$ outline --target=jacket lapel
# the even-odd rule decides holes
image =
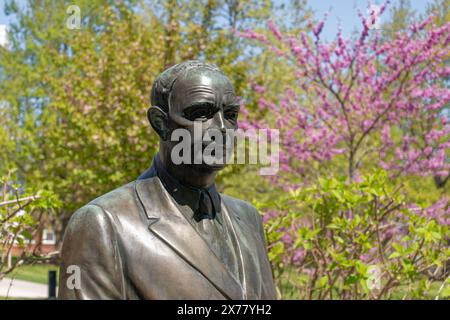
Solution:
[[[155,177],[150,179],[140,180],[136,181],[136,192],[139,199],[143,205],[149,222],[149,228],[155,235],[169,246],[181,257],[201,274],[220,292],[228,299],[244,299],[242,286],[235,279],[207,244],[202,237],[198,234],[173,202],[170,196],[162,185],[159,179]]]

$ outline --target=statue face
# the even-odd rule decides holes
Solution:
[[[233,139],[228,140],[229,144],[226,146],[226,133],[234,132],[237,128],[237,120],[239,109],[239,102],[236,96],[234,88],[227,77],[219,72],[204,68],[197,68],[191,70],[186,74],[177,79],[172,90],[169,100],[170,108],[169,116],[171,124],[171,130],[179,128],[183,128],[189,131],[191,138],[192,146],[195,143],[201,144],[198,140],[208,134],[216,141],[201,141],[202,148],[197,152],[203,152],[208,145],[210,150],[215,147],[222,148],[223,153],[217,155],[219,163],[206,165],[204,162],[202,165],[218,170],[224,167],[225,162],[224,157],[226,153],[226,148],[232,146]],[[192,152],[191,156],[192,160],[200,155],[195,153],[195,148],[191,148]],[[194,126],[201,129],[201,134],[194,135]],[[221,134],[222,140],[214,139]]]

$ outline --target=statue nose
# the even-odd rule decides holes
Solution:
[[[217,125],[217,127],[220,131],[225,132],[226,130],[224,118],[223,112],[222,111],[218,111],[220,112],[217,112],[214,118]]]

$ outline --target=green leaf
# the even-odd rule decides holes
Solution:
[[[355,275],[350,275],[345,279],[344,284],[347,285],[351,285],[357,283],[360,278],[359,276]]]
[[[389,255],[388,259],[391,260],[389,259],[394,259],[400,257],[401,255],[400,253],[396,251],[397,252],[394,252],[390,255]]]
[[[450,286],[447,286],[443,288],[439,295],[439,296],[443,298],[447,298],[450,297]]]

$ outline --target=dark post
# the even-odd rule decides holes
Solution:
[[[49,300],[56,299],[56,271],[49,271],[48,276],[49,274],[48,280],[49,278],[48,289],[48,298]]]

